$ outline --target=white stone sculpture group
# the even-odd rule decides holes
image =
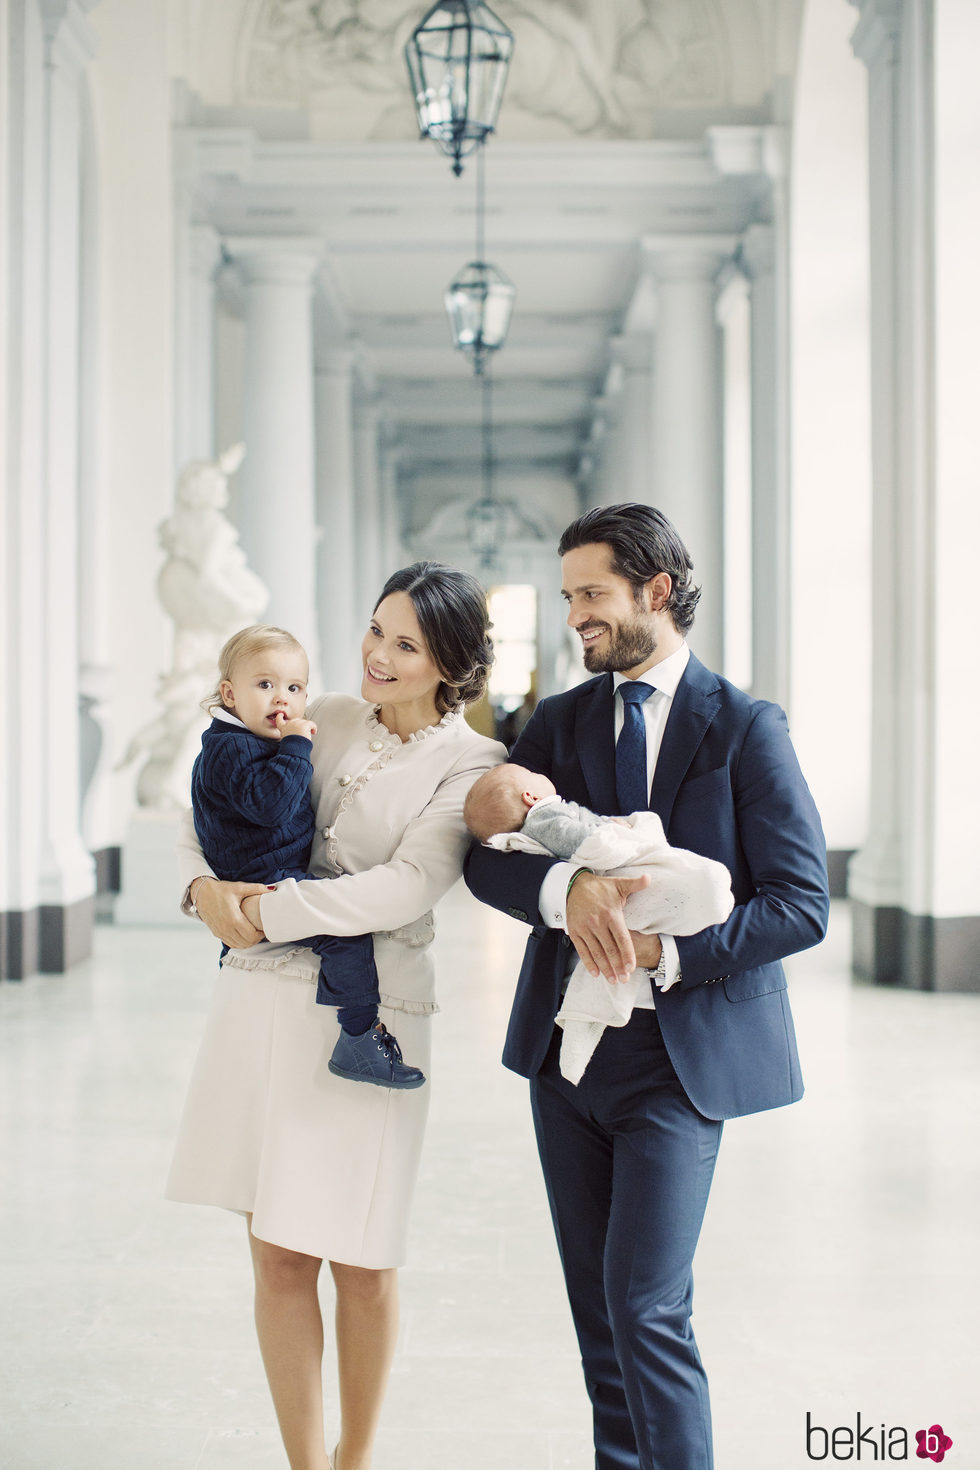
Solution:
[[[228,479],[244,458],[244,446],[235,444],[214,461],[192,461],[179,475],[174,513],[158,527],[158,540],[167,558],[157,577],[157,595],[174,625],[172,668],[160,677],[157,695],[160,708],[155,717],[135,733],[119,766],[124,767],[145,756],[135,784],[139,807],[165,811],[185,808],[189,802],[189,772],[204,719],[201,703],[216,679],[217,653],[230,634],[259,618],[270,599],[266,587],[249,568],[236,531],[225,512],[228,501]]]

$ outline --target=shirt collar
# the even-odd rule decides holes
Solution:
[[[213,718],[236,726],[243,729],[249,728],[235,715],[224,707],[212,709],[211,713]]]
[[[673,698],[690,657],[690,647],[685,642],[672,654],[646,671],[635,681],[630,681],[619,671],[613,673],[614,693],[623,682],[644,682],[666,694],[669,698]]]

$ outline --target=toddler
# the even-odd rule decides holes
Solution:
[[[220,880],[273,884],[288,878],[305,879],[317,822],[310,797],[312,739],[318,727],[306,718],[308,661],[302,646],[289,633],[274,627],[255,625],[239,632],[226,642],[219,656],[220,683],[205,704],[213,716],[192,771],[192,797],[195,828],[207,862]],[[303,940],[321,958],[316,1001],[337,1008],[341,1030],[328,1065],[331,1073],[348,1079],[401,1089],[415,1089],[426,1081],[423,1072],[404,1063],[396,1040],[378,1020],[379,993],[372,934],[346,937],[323,935]]]
[[[471,833],[489,846],[555,856],[574,861],[593,872],[620,877],[652,876],[651,886],[627,896],[624,910],[628,927],[639,932],[680,935],[692,934],[728,918],[733,906],[729,871],[717,861],[668,845],[659,816],[647,810],[627,817],[603,817],[578,804],[561,800],[549,778],[508,762],[485,772],[473,785],[465,802],[464,817]],[[624,985],[614,985],[591,975],[580,961],[572,972],[556,1022],[563,1030],[559,1069],[569,1081],[578,1084],[606,1025],[626,1025],[638,1000],[650,991],[647,970],[638,968]]]

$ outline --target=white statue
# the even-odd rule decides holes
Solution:
[[[179,475],[174,513],[159,526],[158,538],[167,558],[156,580],[161,603],[175,625],[172,669],[160,678],[157,696],[161,708],[155,717],[136,732],[118,768],[147,755],[137,779],[137,802],[142,807],[166,811],[185,807],[189,800],[189,771],[195,744],[204,720],[200,704],[216,677],[217,654],[225,640],[241,627],[257,621],[269,601],[268,589],[248,566],[235,528],[224,513],[228,500],[228,477],[238,468],[245,454],[241,444],[229,448],[215,461],[191,461]]]

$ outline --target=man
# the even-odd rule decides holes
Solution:
[[[825,848],[820,822],[777,706],[753,699],[707,669],[690,653],[685,639],[699,596],[689,555],[669,521],[653,507],[629,503],[591,511],[567,528],[559,547],[569,624],[582,639],[586,669],[599,676],[539,705],[513,748],[512,760],[548,776],[562,796],[609,815],[648,806],[660,815],[670,843],[721,861],[731,872],[735,906],[729,920],[690,937],[644,936],[627,931],[622,903],[639,882],[603,878],[546,857],[471,849],[466,882],[476,896],[532,926],[505,1043],[504,1064],[529,1078],[536,1135],[593,1412],[597,1470],[712,1470],[708,1387],[691,1328],[692,1265],[724,1119],[790,1103],[802,1095],[802,1083],[781,958],[821,941],[828,912]],[[555,1026],[562,984],[575,959],[573,948],[593,972],[614,983],[640,965],[652,971],[648,998],[623,1028],[607,1028],[578,1087],[560,1076]]]

